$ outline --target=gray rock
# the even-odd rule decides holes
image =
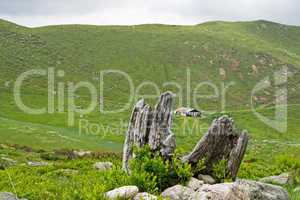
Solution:
[[[27,164],[32,167],[40,167],[47,166],[50,165],[46,162],[42,162],[32,161],[28,161]]]
[[[19,199],[15,194],[7,192],[0,192],[0,200],[28,200],[26,199]]]
[[[223,184],[207,185],[207,184],[202,186],[198,191],[191,196],[190,200],[237,200],[237,198],[232,197],[231,194],[232,188],[232,184],[228,183],[227,184]]]
[[[187,186],[188,187],[195,191],[199,190],[204,184],[204,182],[192,177],[188,183]]]
[[[194,195],[195,191],[187,187],[180,185],[175,185],[175,186],[168,188],[160,195],[164,198],[166,198],[170,200],[189,200],[192,195]]]
[[[139,190],[138,191],[138,187],[134,186],[126,186],[118,188],[117,188],[106,193],[105,192],[105,196],[109,199],[130,199],[136,196]]]
[[[70,169],[59,169],[54,172],[61,173],[64,175],[68,175],[68,176],[77,174],[80,172],[78,170]]]
[[[17,163],[18,162],[14,160],[6,157],[1,157],[0,160],[0,169],[3,169],[16,165]]]
[[[157,197],[148,193],[144,192],[143,193],[139,193],[135,196],[133,200],[157,200]]]
[[[252,181],[244,180],[239,180],[233,184],[233,189],[237,195],[245,195],[245,199],[256,200],[287,200],[289,199],[287,191],[283,188],[279,186]]]
[[[210,199],[217,200],[288,200],[288,194],[285,189],[279,186],[252,181],[244,180],[239,180],[233,183],[227,183],[211,185],[205,185],[190,198],[190,200],[212,200]]]
[[[18,162],[10,158],[5,157],[1,157],[1,160],[3,160],[13,164],[16,164]]]
[[[293,192],[298,193],[300,193],[300,187],[296,187],[293,191]]]
[[[209,175],[205,175],[199,174],[198,177],[199,180],[201,180],[206,184],[211,184],[211,185],[216,183],[216,182],[213,177],[212,177]]]
[[[73,151],[73,153],[75,156],[80,158],[87,157],[91,156],[92,152],[90,151],[86,151],[82,150],[76,151],[77,150]]]
[[[283,173],[283,174],[276,176],[272,176],[263,178],[259,180],[261,182],[273,184],[279,185],[283,185],[288,184],[289,180],[290,182],[290,178],[291,178],[289,173]]]
[[[112,169],[113,165],[111,162],[98,162],[94,164],[94,168],[101,171],[104,171]]]

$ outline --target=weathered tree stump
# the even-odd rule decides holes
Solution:
[[[133,110],[129,124],[124,145],[123,154],[123,168],[126,172],[130,173],[129,162],[133,155],[133,146],[142,147],[147,144],[148,144],[153,152],[159,152],[161,156],[167,159],[172,155],[176,147],[175,135],[171,132],[172,118],[173,93],[167,92],[161,95],[158,102],[155,107],[154,110],[142,100],[138,101]],[[233,120],[226,116],[224,116],[214,120],[208,131],[197,144],[194,148],[192,152],[182,158],[182,161],[190,163],[195,166],[201,158],[205,160],[206,174],[213,175],[213,166],[224,159],[228,162],[228,171],[233,179],[235,179],[246,150],[248,141],[248,136],[245,131],[240,135],[235,132]]]
[[[245,153],[247,146],[248,140],[248,136],[245,131],[240,135],[234,131],[234,123],[232,119],[225,116],[223,116],[214,120],[208,131],[201,139],[194,148],[192,152],[183,158],[183,162],[188,162],[192,164],[196,164],[199,160],[204,159],[205,163],[206,170],[206,174],[213,175],[213,166],[219,162],[224,159],[228,161],[228,165],[227,167],[231,177],[235,179],[240,165]]]
[[[149,142],[150,148],[154,151],[159,151],[163,157],[167,157],[173,153],[176,147],[175,135],[171,132],[172,114],[173,95],[172,94],[167,92],[161,95],[159,101],[155,107],[153,114],[153,116],[149,133]]]
[[[149,106],[145,104],[144,100],[143,99],[139,101],[138,101],[133,110],[126,135],[126,136],[123,149],[123,169],[127,172],[129,172],[128,163],[129,159],[132,157],[133,149],[134,145],[138,145],[136,146],[141,147],[147,142],[147,137],[149,124],[151,116],[150,108]]]
[[[172,113],[173,93],[167,92],[161,95],[159,100],[154,110],[142,100],[138,101],[133,110],[127,131],[123,149],[123,168],[126,172],[130,172],[129,166],[129,161],[132,156],[133,152],[132,151],[134,146],[141,147],[148,143],[153,152],[160,152],[161,155],[166,158],[170,156],[174,151],[176,147],[175,137],[170,130],[171,126],[172,118]]]

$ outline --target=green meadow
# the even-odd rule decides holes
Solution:
[[[295,180],[286,186],[292,200],[300,199],[300,193],[293,190],[300,185],[300,91],[300,27],[284,25],[266,21],[240,22],[212,22],[191,26],[182,26],[154,24],[130,26],[108,26],[66,25],[29,28],[0,20],[0,158],[10,158],[16,161],[17,165],[9,166],[4,160],[0,159],[0,191],[9,191],[29,199],[104,199],[103,193],[116,187],[132,183],[130,179],[121,169],[121,155],[124,138],[133,105],[140,98],[144,97],[149,104],[154,105],[160,93],[168,90],[176,94],[174,109],[181,106],[189,106],[207,111],[203,118],[194,118],[174,117],[173,128],[179,149],[183,152],[191,150],[208,128],[214,118],[224,114],[231,116],[235,120],[236,128],[240,130],[247,129],[250,136],[250,143],[239,173],[239,177],[256,180],[266,176],[276,175],[285,172],[293,172]],[[43,70],[46,74],[53,68],[55,77],[53,99],[53,113],[27,114],[15,103],[15,82],[22,73],[32,69]],[[23,81],[20,92],[23,103],[31,108],[48,108],[48,74],[40,76],[32,76]],[[281,132],[268,126],[254,115],[250,103],[262,115],[274,120],[276,103],[275,99],[277,88],[287,88],[287,131]],[[84,87],[70,93],[70,84],[77,84],[81,81],[88,82],[95,87],[97,103],[94,110],[87,114],[74,113],[74,124],[70,127],[70,102],[74,102],[75,107],[86,108],[91,102],[91,92]],[[66,152],[79,149],[92,151],[96,154],[89,158],[71,159],[64,154],[56,155],[57,150]],[[110,173],[96,171],[92,166],[96,161],[111,161],[116,165]],[[273,76],[284,67],[288,68],[288,82],[277,86]],[[252,91],[256,84],[269,77],[269,87],[251,96]],[[49,166],[33,168],[26,166],[27,161],[49,161]],[[210,98],[201,97],[193,98],[197,95],[213,95],[216,91],[208,85],[197,87],[202,82],[209,82],[216,86],[218,95]],[[101,74],[108,70],[123,71],[127,76],[117,73],[105,74],[101,83]],[[59,104],[58,87],[63,84],[61,91],[62,98]],[[122,112],[105,113],[124,108]],[[224,85],[228,87],[223,95]],[[134,91],[129,88],[132,82]],[[224,98],[226,103],[221,105]]]

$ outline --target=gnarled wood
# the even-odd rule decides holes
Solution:
[[[153,111],[149,105],[145,104],[143,99],[137,102],[133,110],[127,131],[123,149],[123,168],[127,173],[131,172],[128,165],[133,153],[132,150],[134,146],[141,147],[148,143],[153,151],[160,152],[163,157],[167,157],[174,152],[176,146],[175,137],[172,133],[170,129],[171,125],[173,94],[169,92],[166,92],[161,95],[158,102]]]
[[[223,159],[228,160],[228,170],[232,178],[235,179],[241,162],[242,160],[247,146],[248,138],[247,134],[245,132],[239,136],[238,134],[234,132],[233,120],[227,116],[223,116],[219,118],[214,120],[208,131],[201,139],[197,144],[191,153],[182,158],[183,162],[188,162],[192,164],[196,164],[199,160],[203,159],[205,160],[206,172],[208,174],[213,175],[213,166],[219,162]]]
[[[174,152],[174,151],[176,147],[176,143],[174,134],[171,132],[172,114],[173,94],[169,92],[166,92],[160,96],[160,98],[157,104],[153,113],[153,117],[151,126],[149,134],[149,142],[150,148],[154,151],[159,151],[163,155],[161,156],[167,157]]]
[[[123,169],[127,172],[129,172],[129,168],[128,165],[129,160],[132,156],[132,151],[135,144],[140,147],[144,145],[146,141],[147,129],[147,125],[149,117],[150,116],[146,114],[148,111],[149,106],[145,104],[144,100],[142,99],[137,102],[137,103],[134,107],[131,116],[123,148],[123,161],[122,165]]]
[[[228,168],[231,174],[233,179],[235,180],[236,177],[241,163],[243,159],[244,155],[246,151],[247,145],[249,139],[248,136],[247,131],[243,131],[239,137],[235,146],[232,150],[229,157],[228,164]]]
[[[131,172],[128,165],[133,153],[132,151],[134,146],[141,147],[148,144],[153,152],[159,152],[167,160],[173,153],[175,151],[176,145],[175,135],[171,132],[172,118],[173,93],[167,92],[161,95],[157,104],[156,105],[154,110],[142,100],[138,101],[133,110],[126,135],[123,152],[123,169],[127,172]],[[228,163],[227,168],[232,178],[235,179],[240,165],[245,153],[248,141],[248,136],[246,132],[244,132],[240,135],[234,131],[234,123],[232,119],[226,116],[223,116],[214,120],[208,131],[197,144],[191,153],[182,158],[183,162],[187,162],[195,166],[199,160],[204,158],[205,160],[206,173],[213,176],[213,166],[223,159],[227,159]]]

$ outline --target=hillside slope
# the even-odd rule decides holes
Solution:
[[[140,84],[146,81],[155,83],[159,88],[160,92],[170,90],[177,94],[180,90],[176,86],[180,86],[182,90],[182,98],[178,97],[176,106],[187,105],[201,109],[221,111],[234,111],[250,109],[251,98],[259,106],[274,107],[275,84],[272,79],[275,72],[287,65],[289,72],[288,88],[289,96],[287,101],[291,104],[298,104],[300,95],[298,90],[300,83],[300,27],[288,26],[265,21],[259,21],[238,23],[220,22],[213,22],[192,26],[148,25],[126,26],[100,26],[78,25],[51,26],[36,28],[28,28],[0,20],[0,102],[5,102],[0,105],[0,116],[6,119],[65,128],[67,124],[68,115],[67,108],[62,112],[57,111],[57,98],[55,98],[55,114],[27,115],[16,106],[13,95],[13,87],[17,77],[24,72],[31,69],[47,69],[52,67],[57,71],[64,70],[64,77],[56,77],[56,91],[58,82],[64,82],[66,86],[69,82],[90,81],[98,90],[98,99],[100,104],[99,77],[100,71],[109,69],[120,70],[128,74],[133,81],[136,91]],[[128,100],[129,94],[129,85],[127,80],[122,76],[114,74],[105,76],[105,81],[103,95],[104,109],[109,111],[124,107]],[[31,78],[25,81],[22,88],[22,97],[26,104],[38,108],[47,105],[47,76]],[[221,96],[210,100],[205,98],[193,100],[193,95],[198,94],[215,94],[212,87],[202,87],[193,94],[187,95],[187,73],[191,75],[190,80],[192,93],[200,82],[208,81],[215,85],[220,92],[222,83],[228,84],[234,82],[226,94],[226,107],[222,109]],[[118,126],[121,119],[126,125],[130,110],[114,114],[107,114],[99,113],[99,107],[90,114],[83,117],[89,121],[111,126]],[[249,95],[257,83],[267,77],[270,77],[272,86],[253,97]],[[81,89],[76,95],[76,105],[84,107],[89,104],[90,98],[87,90]],[[139,91],[143,94],[153,94],[157,96],[155,88],[148,84]],[[167,82],[177,83],[177,85],[163,85]],[[69,91],[65,87],[65,98]],[[80,119],[80,115],[76,114],[76,120]],[[76,121],[75,128],[79,126]],[[134,100],[129,103],[133,104]]]

